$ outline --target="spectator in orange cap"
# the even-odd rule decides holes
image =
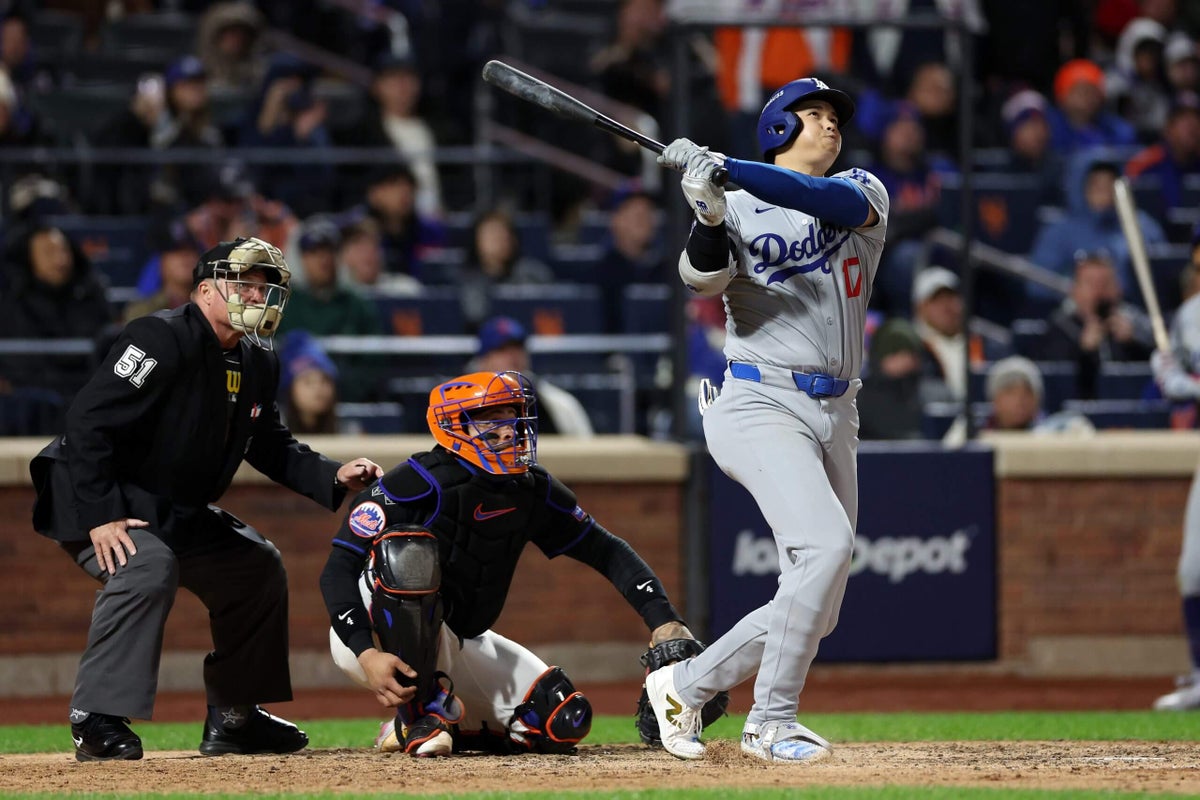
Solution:
[[[1136,135],[1132,125],[1104,108],[1104,74],[1098,65],[1086,59],[1074,59],[1064,64],[1057,73],[1054,82],[1055,107],[1048,114],[1052,134],[1051,139],[1053,148],[1065,156],[1092,146],[1121,146],[1135,143]]]

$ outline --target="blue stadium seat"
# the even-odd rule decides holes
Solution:
[[[450,287],[427,287],[414,294],[394,295],[378,293],[369,295],[375,303],[387,333],[406,336],[435,335],[459,335],[465,333],[465,324],[457,289]]]
[[[1183,299],[1180,277],[1185,266],[1190,263],[1191,249],[1190,245],[1172,245],[1147,246],[1152,278],[1159,305],[1164,314],[1170,314],[1181,305]],[[1139,286],[1132,286],[1125,293],[1126,299],[1144,309],[1146,306]]]
[[[146,237],[150,222],[140,217],[61,215],[48,217],[46,222],[59,228],[80,246],[89,257],[94,267],[107,276],[113,287],[135,286],[148,256]]]
[[[671,305],[672,287],[665,284],[630,284],[623,289],[622,331],[626,333],[660,333],[669,332],[671,323]]]
[[[129,14],[106,22],[101,31],[101,43],[103,50],[116,54],[122,54],[132,49],[149,48],[179,55],[193,52],[196,42],[197,18],[188,14],[172,12]]]
[[[387,395],[391,401],[400,407],[400,429],[397,433],[416,434],[428,433],[426,417],[430,393],[433,387],[447,380],[448,376],[426,374],[394,378],[387,383]]]
[[[551,261],[550,229],[551,225],[549,218],[543,213],[513,214],[513,222],[518,235],[522,255],[546,262]],[[447,232],[447,243],[453,247],[459,247],[468,252],[471,246],[471,233],[477,215],[469,213],[448,213],[444,220]]]
[[[337,415],[340,421],[355,424],[366,434],[399,434],[405,432],[405,410],[402,404],[394,402],[354,403],[342,402],[337,405]],[[423,421],[424,415],[420,415]]]
[[[78,52],[82,45],[85,23],[81,15],[73,12],[50,9],[42,9],[33,15],[29,27],[29,36],[34,51],[41,60],[53,63],[59,55]]]
[[[577,245],[557,245],[552,248],[549,263],[559,281],[587,283],[596,281],[597,271],[603,269],[603,258],[607,249],[601,244],[581,244]]]
[[[1139,400],[1144,398],[1148,389],[1153,385],[1154,380],[1151,368],[1148,362],[1113,362],[1102,364],[1097,383],[1098,400]]]
[[[1041,188],[1037,177],[994,173],[976,173],[971,176],[974,199],[973,236],[980,241],[1010,253],[1028,254],[1039,227],[1038,210]],[[943,179],[940,204],[939,219],[944,226],[957,229],[960,225],[961,176],[947,174]]]
[[[962,410],[960,404],[952,402],[934,402],[925,404],[922,410],[921,423],[921,437],[928,440],[941,440],[948,431]]]
[[[132,96],[132,87],[102,85],[98,86],[67,86],[43,93],[32,93],[29,97],[30,105],[34,111],[52,123],[53,131],[59,144],[74,145],[94,132],[97,127],[112,117],[129,103]]]
[[[604,309],[599,289],[594,286],[575,284],[550,284],[546,285],[500,285],[493,289],[493,309],[519,320],[532,333],[541,335],[599,333],[604,333]]]
[[[546,380],[569,392],[577,398],[587,412],[594,430],[598,434],[632,433],[634,429],[632,417],[634,400],[633,389],[621,376],[606,374],[558,374],[541,376]]]
[[[1037,352],[1037,348],[1048,329],[1048,322],[1043,319],[1020,318],[1013,321],[1010,326],[1013,337],[1013,349],[1019,354],[1028,357]]]
[[[1152,401],[1134,400],[1068,400],[1064,405],[1064,410],[1073,411],[1084,415],[1099,429],[1125,428],[1146,429],[1165,429],[1170,427],[1170,402],[1163,400]]]

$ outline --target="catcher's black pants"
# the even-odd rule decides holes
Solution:
[[[151,718],[156,693],[164,626],[179,586],[193,592],[209,610],[213,649],[204,659],[204,678],[208,704],[220,706],[290,701],[292,696],[287,658],[287,582],[282,560],[275,546],[249,527],[235,531],[214,514],[209,514],[197,546],[172,549],[147,529],[128,529],[138,551],[111,576],[101,570],[91,542],[63,542],[63,547],[89,575],[105,583],[97,595],[86,649],[81,660],[71,707],[139,720]]]

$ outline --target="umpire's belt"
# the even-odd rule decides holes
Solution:
[[[730,374],[735,378],[762,383],[780,388],[797,388],[814,398],[839,397],[846,393],[850,385],[850,381],[836,378],[828,374],[795,372],[777,367],[767,367],[763,369],[756,365],[745,362],[731,361],[729,365]],[[785,381],[790,375],[790,384]]]

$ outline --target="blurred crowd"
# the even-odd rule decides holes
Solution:
[[[354,419],[337,419],[338,402],[394,401],[382,361],[326,354],[319,339],[336,335],[418,335],[435,331],[394,310],[394,300],[444,288],[456,297],[451,333],[476,334],[482,344],[520,345],[524,368],[547,372],[525,348],[529,336],[579,332],[569,314],[512,319],[501,287],[583,286],[596,306],[594,334],[668,332],[671,321],[631,312],[629,286],[674,287],[677,281],[662,218],[675,193],[662,193],[639,148],[617,138],[566,126],[492,94],[489,116],[609,169],[619,180],[601,186],[565,172],[502,165],[484,193],[476,170],[443,154],[482,141],[479,68],[489,58],[508,55],[615,101],[613,117],[687,136],[734,156],[755,158],[754,121],[771,90],[801,75],[816,75],[854,95],[859,107],[835,170],[861,165],[882,179],[891,197],[888,242],[872,298],[869,356],[861,405],[863,438],[964,438],[972,427],[1083,431],[1098,424],[1076,402],[1135,401],[1158,415],[1125,424],[1171,424],[1146,365],[1154,343],[1114,207],[1114,183],[1122,175],[1132,180],[1167,314],[1195,292],[1200,201],[1200,4],[1166,1],[918,0],[880,4],[909,15],[940,15],[963,21],[973,40],[969,64],[954,32],[887,26],[672,29],[663,0],[382,0],[372,3],[0,0],[0,148],[68,147],[80,157],[0,160],[3,254],[0,270],[0,339],[111,341],[115,325],[187,301],[196,256],[219,241],[254,234],[280,245],[293,268],[293,290],[281,333],[286,413],[297,431],[356,430]],[[9,401],[0,433],[38,432],[87,377],[88,355],[72,351],[52,357],[6,354],[0,361],[0,390]],[[975,185],[970,220],[975,237],[1042,277],[1031,281],[1008,271],[975,271],[973,308],[964,303],[966,272],[958,251],[930,234],[962,227],[961,186],[968,170]],[[690,377],[721,378],[724,317],[718,304],[697,300],[686,311]],[[653,433],[664,392],[686,383],[640,360],[637,430]],[[549,376],[546,392],[566,394],[563,429],[591,433],[589,410]],[[961,104],[959,75],[971,74],[977,96]],[[681,39],[688,70],[676,75],[671,45]],[[688,96],[688,120],[672,118],[673,97]],[[85,158],[112,147],[144,158]],[[432,371],[455,375],[464,365],[448,357]],[[118,242],[111,220],[133,221]]]

